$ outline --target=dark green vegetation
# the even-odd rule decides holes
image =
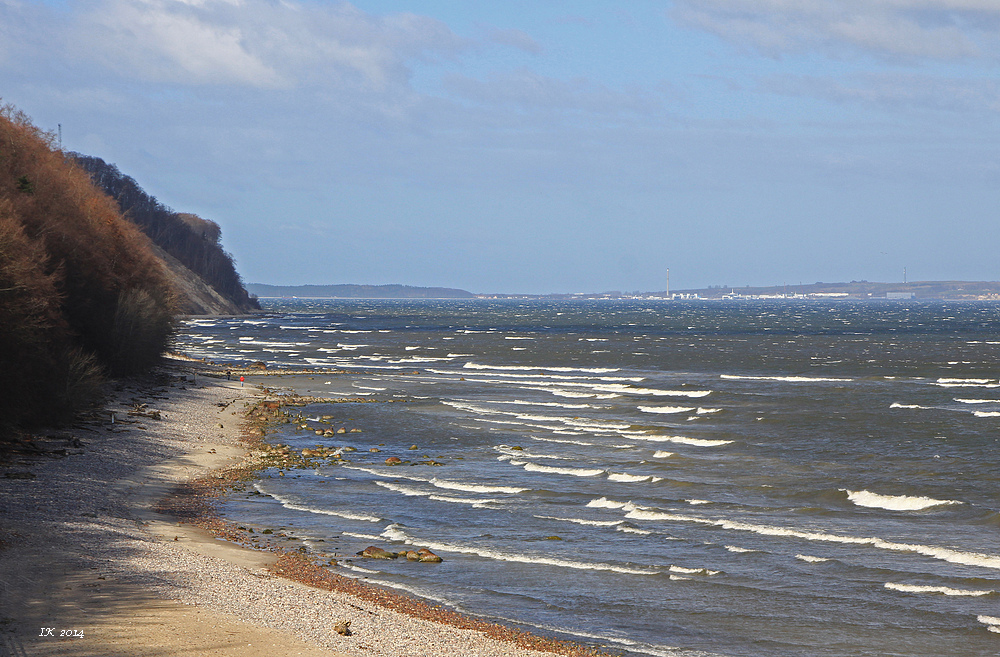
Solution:
[[[233,306],[229,312],[243,313],[260,308],[255,298],[250,296],[244,287],[231,256],[225,252],[219,242],[221,231],[217,224],[193,214],[175,212],[141,189],[134,179],[122,173],[116,166],[96,157],[70,153],[75,162],[90,174],[94,184],[116,200],[123,214],[135,224],[159,247],[206,283]],[[187,307],[183,297],[179,303],[181,312],[202,314],[196,307]]]
[[[338,298],[434,299],[457,298],[474,298],[473,294],[464,290],[438,287],[420,287],[394,284],[384,285],[315,285],[281,286],[252,283],[246,286],[251,292],[260,297]]]

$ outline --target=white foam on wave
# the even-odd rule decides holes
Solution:
[[[300,511],[321,515],[340,517],[345,519],[372,522],[382,522],[381,518],[363,514],[358,514],[344,511],[312,507],[296,503],[289,498],[273,493],[265,492],[258,483],[253,486],[260,493],[268,496],[277,501],[286,509]]]
[[[496,445],[493,449],[514,458],[535,458],[561,460],[578,460],[573,457],[548,454],[529,453],[522,449],[515,449],[506,445]]]
[[[581,570],[607,571],[633,575],[655,575],[660,574],[660,570],[648,568],[639,568],[599,562],[588,562],[565,559],[559,559],[547,556],[518,553],[509,553],[482,547],[434,542],[419,541],[420,544],[436,552],[450,552],[475,555],[492,560],[553,566]],[[417,542],[396,527],[393,532],[394,539],[409,544],[413,544]]]
[[[888,408],[905,409],[921,409],[928,410],[932,408],[924,406],[911,404],[905,404],[894,402]]]
[[[547,392],[555,396],[573,399],[613,399],[621,396],[616,394],[601,394],[573,391],[554,388],[529,388],[524,389]]]
[[[625,473],[609,473],[608,478],[611,481],[625,483],[654,482],[662,481],[662,478],[649,475],[632,475]]]
[[[597,446],[597,444],[583,441],[564,439],[547,438],[532,436],[532,439],[537,441],[566,444],[571,444],[581,446]]]
[[[638,406],[638,409],[643,412],[650,413],[668,414],[687,413],[695,410],[694,407],[662,406]]]
[[[955,398],[954,401],[959,403],[972,404],[997,403],[1000,403],[1000,399],[975,399],[959,398]]]
[[[760,552],[760,550],[751,549],[734,546],[726,545],[725,548],[727,550],[734,553],[749,553]]]
[[[856,505],[871,508],[879,508],[896,511],[912,511],[921,510],[936,506],[962,504],[962,502],[953,500],[939,500],[927,497],[882,495],[865,490],[857,491],[852,491],[845,489],[839,489],[843,492],[846,492],[850,501]]]
[[[743,531],[768,536],[796,538],[806,540],[841,544],[869,546],[881,550],[912,553],[951,563],[1000,570],[1000,555],[963,551],[945,547],[896,542],[876,537],[861,537],[834,534],[818,531],[810,531],[784,527],[764,525],[723,519],[717,519],[660,512],[652,509],[633,505],[634,509],[625,514],[626,518],[635,519],[698,523],[735,531]]]
[[[973,415],[977,417],[996,417],[1000,416],[1000,412],[980,411],[973,411]]]
[[[430,483],[436,487],[444,489],[478,493],[493,493],[516,494],[530,490],[527,488],[478,484],[470,484],[439,479],[435,477],[430,480]]]
[[[561,517],[538,515],[534,515],[535,518],[561,521],[588,526],[608,527],[622,524],[625,520],[599,521],[586,519]]]
[[[361,573],[366,574],[382,574],[378,571],[372,570],[355,565],[350,562],[344,561],[342,562],[338,562],[338,566],[352,571]]]
[[[940,594],[948,596],[979,597],[994,594],[994,590],[980,590],[958,589],[942,586],[912,585],[888,582],[883,585],[887,589],[909,593],[925,593]]]
[[[691,499],[686,499],[685,502],[691,505],[701,505],[712,504],[711,500]]]
[[[705,575],[710,576],[719,574],[721,571],[706,569],[708,568],[687,568],[675,565],[671,565],[668,570],[673,573],[678,573],[688,575]]]
[[[547,407],[571,409],[576,409],[593,408],[592,404],[565,404],[557,402],[525,401],[527,400],[484,400],[479,403],[490,404],[519,405]],[[469,401],[467,400],[458,400],[461,401]]]
[[[619,502],[602,497],[589,501],[586,505],[587,507],[596,508],[623,509],[630,510],[636,508],[632,502]]]
[[[979,378],[938,378],[936,383],[943,384],[973,384],[975,385],[997,383],[997,379]]]
[[[828,558],[817,557],[813,556],[800,554],[796,554],[795,557],[797,559],[809,563],[821,563],[830,561],[830,559]]]
[[[349,532],[343,531],[342,535],[363,539],[364,540],[377,541],[381,540],[381,536],[374,535],[361,533]]]
[[[698,415],[713,414],[723,411],[721,408],[707,408],[699,407],[696,411]]]
[[[986,615],[977,615],[977,621],[987,626],[987,629],[991,632],[1000,633],[1000,618]]]
[[[507,365],[509,366],[498,366],[484,365],[472,362],[467,362],[463,367],[469,369],[508,371],[544,371],[567,372],[579,372],[600,374],[620,371],[620,368],[583,368],[561,367],[523,366]]]
[[[719,378],[731,380],[761,380],[785,382],[798,383],[833,382],[850,382],[854,380],[849,378],[810,377],[800,376],[751,376],[722,374]]]
[[[572,468],[548,466],[532,463],[526,463],[522,466],[526,471],[543,473],[573,475],[571,476],[586,477],[595,476],[603,473],[604,469],[590,468]]]
[[[698,439],[681,436],[672,436],[648,435],[646,436],[636,436],[637,439],[653,442],[670,442],[687,445],[701,447],[714,447],[730,444],[734,441],[728,440],[720,440]]]
[[[651,535],[653,532],[623,525],[616,527],[616,531],[646,536]]]
[[[425,497],[430,500],[450,503],[467,504],[476,507],[488,504],[502,504],[504,500],[488,498],[463,498],[440,495],[433,492],[414,488],[390,482],[380,481],[373,481],[376,485],[410,497]]]

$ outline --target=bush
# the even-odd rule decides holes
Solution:
[[[0,107],[0,375],[8,380],[0,397],[0,429],[62,417],[96,392],[101,370],[116,374],[134,372],[153,363],[168,344],[172,328],[172,290],[161,261],[153,255],[148,238],[122,216],[115,202],[93,186],[88,175],[53,147],[53,138],[31,125],[26,116],[9,105]]]

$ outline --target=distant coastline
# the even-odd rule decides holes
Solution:
[[[351,284],[280,286],[256,283],[246,284],[247,291],[261,298],[365,299],[530,299],[548,300],[627,299],[652,300],[798,299],[815,300],[957,300],[1000,301],[1000,281],[923,281],[904,283],[891,283],[859,281],[848,283],[823,283],[771,286],[729,286],[721,285],[704,288],[639,292],[609,291],[603,292],[535,294],[501,293],[481,294],[453,288],[400,285],[355,285]]]
[[[439,287],[422,287],[390,284],[386,285],[357,285],[351,284],[280,286],[256,283],[246,284],[246,290],[260,298],[366,299],[445,299],[476,298],[474,294],[464,290]]]

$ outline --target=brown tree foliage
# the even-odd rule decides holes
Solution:
[[[161,263],[151,252],[147,238],[121,215],[116,203],[93,185],[88,175],[54,147],[52,137],[33,126],[24,114],[9,105],[0,107],[0,380],[4,381],[0,395],[0,428],[63,415],[94,389],[97,373],[130,374],[159,359],[172,331],[172,290]]]

